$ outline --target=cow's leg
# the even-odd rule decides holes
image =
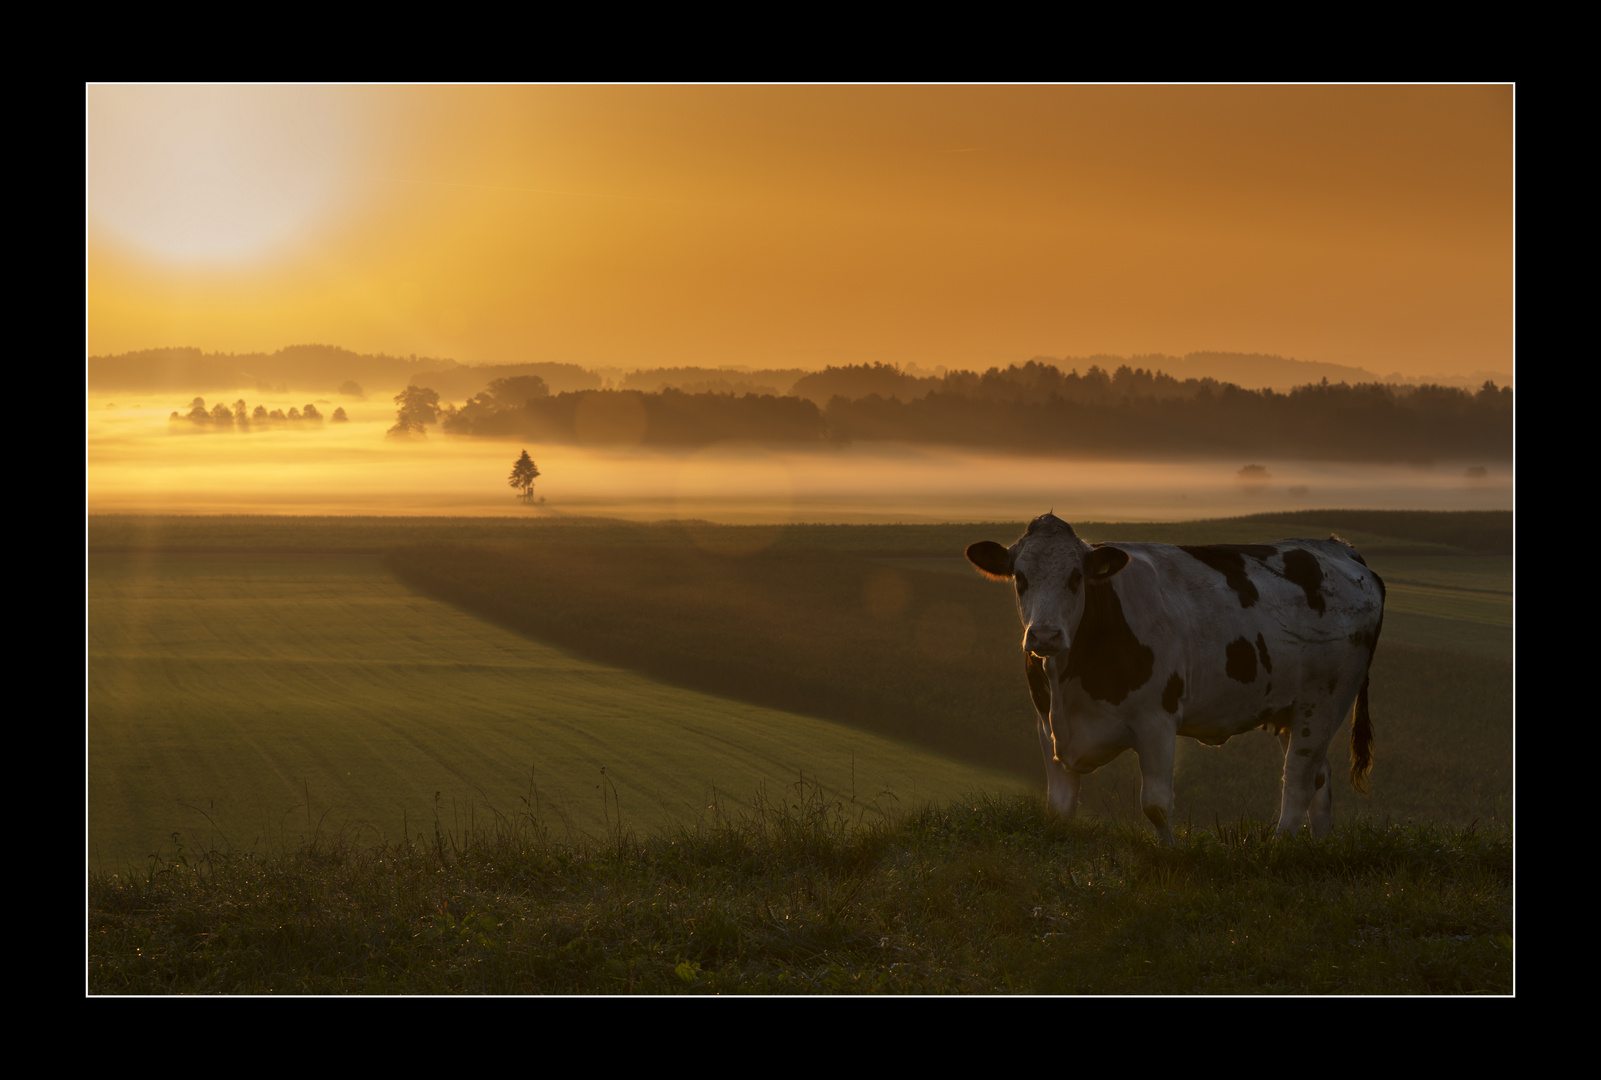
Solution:
[[[1064,816],[1073,816],[1077,807],[1080,779],[1079,775],[1066,768],[1057,757],[1051,713],[1053,705],[1052,686],[1056,683],[1054,665],[1049,661],[1025,650],[1024,657],[1025,669],[1032,701],[1036,711],[1038,736],[1046,773],[1048,802],[1053,809]]]
[[[1280,815],[1276,831],[1279,836],[1298,832],[1302,821],[1307,815],[1316,792],[1315,783],[1321,757],[1326,772],[1326,747],[1318,748],[1313,737],[1301,736],[1298,730],[1281,736],[1281,742],[1286,743],[1286,750]]]
[[[1134,748],[1138,757],[1141,774],[1141,804],[1143,811],[1155,828],[1162,842],[1168,844],[1174,843],[1171,822],[1174,796],[1173,783],[1176,749],[1176,739],[1169,730],[1137,743]]]
[[[1290,752],[1290,733],[1288,727],[1282,727],[1277,730],[1275,737],[1281,746],[1281,750],[1286,759],[1286,770],[1288,770],[1288,756]],[[1284,829],[1282,790],[1281,786],[1281,815],[1278,827],[1278,832],[1295,831]],[[1299,829],[1299,820],[1294,824],[1294,829]]]
[[[1291,728],[1280,729],[1277,737],[1285,753],[1284,787],[1280,818],[1277,831],[1280,835],[1298,832],[1303,816],[1308,818],[1312,836],[1319,839],[1327,835],[1332,827],[1332,769],[1327,756],[1328,740],[1320,735],[1317,719],[1301,728],[1292,740]],[[1299,809],[1292,807],[1292,778],[1297,787],[1294,797]]]
[[[1310,826],[1313,837],[1320,839],[1328,835],[1332,827],[1332,772],[1326,749],[1318,757],[1318,764],[1313,781],[1314,790],[1309,810],[1310,814]]]
[[[1067,769],[1056,757],[1055,742],[1048,715],[1037,714],[1037,727],[1046,774],[1048,802],[1053,809],[1064,816],[1070,817],[1075,813],[1079,794],[1080,775]]]

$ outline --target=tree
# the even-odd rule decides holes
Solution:
[[[431,389],[414,386],[409,386],[393,398],[398,407],[397,423],[386,433],[392,437],[408,437],[414,434],[426,436],[425,425],[436,422],[439,412],[439,394]]]
[[[497,409],[521,408],[527,401],[547,398],[549,394],[548,386],[540,376],[525,375],[496,379],[490,382],[486,393]]]
[[[508,481],[508,485],[522,490],[522,498],[531,499],[534,481],[541,474],[526,450],[523,450],[521,456],[514,465]]]

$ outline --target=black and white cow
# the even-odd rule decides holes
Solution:
[[[1332,822],[1332,788],[1328,749],[1334,733],[1353,708],[1350,783],[1363,792],[1372,760],[1372,731],[1368,708],[1368,673],[1383,619],[1385,585],[1353,548],[1341,540],[1286,540],[1250,545],[1087,544],[1068,524],[1049,513],[1034,520],[1010,548],[988,540],[967,547],[967,559],[991,579],[1014,581],[1024,633],[1023,650],[1028,687],[1035,707],[1051,806],[1069,816],[1076,810],[1080,778],[1132,747],[1140,758],[1142,808],[1164,841],[1170,842],[1176,735],[1215,745],[1259,726],[1275,731],[1286,752],[1278,832],[1294,832],[1309,814],[1313,836],[1325,836]]]

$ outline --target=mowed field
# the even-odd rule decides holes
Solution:
[[[868,817],[972,793],[1042,786],[1010,590],[978,579],[956,552],[973,539],[1011,540],[1022,526],[861,526],[762,528],[383,519],[91,519],[88,570],[88,857],[104,873],[175,847],[292,848],[315,829],[390,838],[448,827],[534,810],[556,830],[597,836],[619,820],[640,831],[694,820],[716,801],[735,806],[764,785],[771,796],[803,774]],[[1509,531],[1454,515],[1326,515],[1327,522],[1239,520],[1156,526],[1081,525],[1087,538],[1223,543],[1339,531],[1361,547],[1391,589],[1373,675],[1377,757],[1370,797],[1336,788],[1336,818],[1508,823],[1512,799],[1512,574]],[[1179,823],[1274,817],[1282,762],[1273,739],[1255,732],[1215,749],[1181,739],[1177,781]],[[1087,812],[1129,815],[1137,803],[1137,767],[1130,753],[1089,778]],[[1349,729],[1341,730],[1334,751],[1343,760]]]
[[[772,797],[803,775],[873,818],[879,810],[945,802],[969,790],[1017,790],[1020,779],[840,724],[674,687],[534,641],[403,587],[374,555],[97,551],[88,561],[87,821],[89,865],[109,873],[175,847],[224,846],[238,850],[292,848],[317,828],[382,838],[433,833],[436,804],[446,829],[534,809],[557,830],[598,836],[619,819],[640,831],[697,818],[716,800],[746,801],[764,784]]]

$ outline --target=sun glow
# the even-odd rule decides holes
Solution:
[[[314,87],[211,86],[90,86],[86,94],[86,212],[89,226],[148,258],[184,263],[236,263],[272,252],[318,228],[345,209],[346,179],[357,139],[348,98]]]
[[[572,362],[588,367],[677,365],[805,367],[872,361],[985,369],[1038,356],[1256,351],[1410,374],[1509,370],[1512,340],[1512,91],[1510,87],[109,86],[86,91],[87,351],[100,356],[170,344],[241,352],[318,341],[361,351],[450,357],[465,363]]]

